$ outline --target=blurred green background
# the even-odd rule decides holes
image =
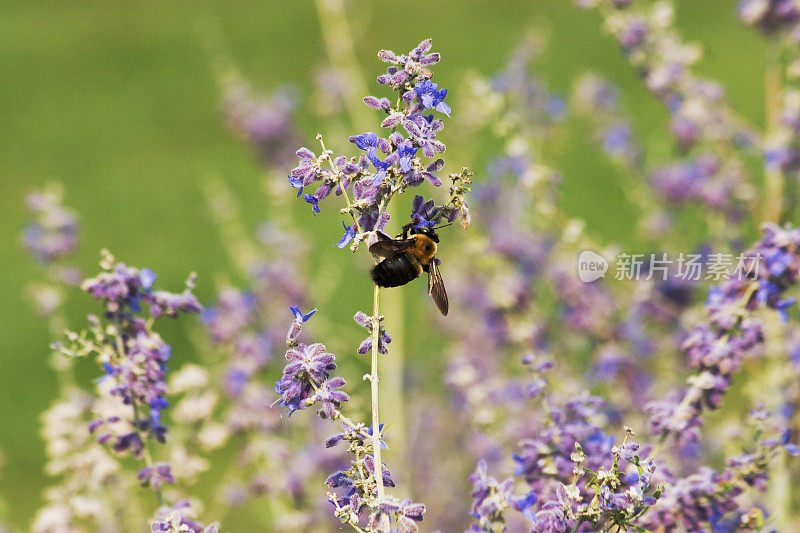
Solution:
[[[240,200],[244,217],[253,230],[271,214],[264,209],[263,173],[252,151],[232,135],[221,118],[220,93],[209,48],[223,49],[232,63],[255,87],[267,92],[289,83],[302,95],[298,126],[309,146],[319,128],[302,109],[312,91],[313,70],[327,61],[314,2],[152,2],[2,2],[0,8],[0,173],[3,208],[0,221],[0,423],[0,443],[5,463],[0,476],[0,496],[7,501],[9,523],[24,529],[29,524],[47,480],[43,472],[44,450],[39,434],[39,415],[55,398],[55,376],[49,365],[48,328],[26,299],[25,286],[41,274],[22,248],[20,234],[27,220],[24,195],[51,179],[65,184],[65,204],[78,211],[82,221],[81,244],[76,261],[86,273],[95,272],[99,249],[108,247],[120,260],[157,271],[161,287],[178,291],[190,270],[199,273],[198,294],[206,304],[214,297],[214,280],[233,271],[206,211],[201,186],[210,178],[222,178]],[[553,90],[567,96],[573,79],[588,69],[613,79],[622,88],[624,108],[636,117],[635,128],[646,143],[663,137],[667,113],[642,87],[595,12],[577,10],[570,1],[427,1],[360,2],[349,5],[349,21],[370,92],[383,96],[373,79],[385,67],[374,58],[380,47],[404,52],[429,35],[442,56],[435,80],[451,90],[454,116],[470,111],[454,104],[461,101],[455,92],[468,69],[488,75],[503,67],[510,51],[531,28],[547,38],[538,70]],[[722,83],[734,108],[756,125],[763,124],[763,42],[754,31],[740,26],[734,0],[709,2],[678,1],[677,25],[686,40],[702,43],[706,53],[696,71]],[[600,155],[578,125],[569,125],[569,135],[550,163],[563,171],[565,211],[586,220],[588,231],[602,241],[628,242],[630,230],[613,165]],[[330,212],[314,219],[305,204],[291,204],[293,221],[318,239],[311,244],[325,250],[324,259],[310,259],[311,294],[326,285],[326,272],[336,269],[358,281],[323,312],[332,323],[349,321],[355,309],[368,307],[371,295],[362,264],[354,266],[350,254],[328,252],[342,230]],[[480,173],[494,146],[490,138],[445,154],[449,166],[471,165]],[[189,319],[168,324],[162,335],[174,344],[175,364],[194,358],[187,336],[195,325]],[[67,301],[71,326],[81,328],[84,315],[94,309],[91,300],[75,291]],[[90,363],[80,369],[87,384],[96,372]]]

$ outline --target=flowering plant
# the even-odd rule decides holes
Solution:
[[[800,229],[796,229],[800,146],[797,37],[800,11],[792,1],[749,0],[737,8],[742,22],[764,37],[769,58],[765,75],[766,126],[760,129],[740,116],[720,84],[700,74],[701,49],[682,40],[669,1],[579,0],[578,5],[600,19],[663,120],[649,137],[624,98],[632,92],[595,73],[580,74],[565,97],[535,74],[544,40],[526,36],[497,75],[464,74],[461,85],[442,82],[441,55],[427,38],[404,55],[381,49],[377,94],[352,98],[360,79],[345,14],[337,3],[317,4],[330,61],[320,76],[322,100],[315,145],[298,149],[305,136],[294,115],[312,110],[288,87],[264,98],[230,65],[218,57],[225,123],[252,146],[267,177],[267,223],[251,232],[233,188],[216,178],[204,184],[208,214],[225,244],[227,265],[206,305],[194,273],[179,292],[164,291],[153,270],[128,266],[103,250],[99,275],[85,278],[75,266],[80,224],[55,184],[28,197],[31,219],[22,239],[44,278],[28,289],[54,340],[52,365],[57,374],[56,400],[42,418],[51,481],[30,529],[37,532],[136,530],[212,532],[222,530],[325,531],[343,527],[362,532],[470,531],[555,533],[601,531],[791,531],[797,519],[800,341],[795,306],[800,267]],[[582,154],[603,177],[603,202],[630,223],[628,235],[611,239],[575,201],[574,154]],[[431,274],[426,292],[433,296],[440,259],[453,304],[446,319],[410,299],[422,271]],[[75,287],[93,311],[84,329],[71,327],[63,302]],[[403,265],[397,288],[385,289],[374,269]],[[373,266],[372,310],[363,310],[368,266]],[[616,277],[607,274],[616,255]]]

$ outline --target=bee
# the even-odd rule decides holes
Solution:
[[[369,251],[374,254],[385,258],[371,269],[371,277],[375,284],[382,287],[394,287],[404,285],[419,277],[423,271],[428,273],[428,292],[444,317],[448,314],[449,304],[445,288],[435,257],[439,240],[438,236],[432,227],[415,228],[409,223],[403,229],[402,238],[393,239],[381,231],[377,231],[378,241],[369,246]]]

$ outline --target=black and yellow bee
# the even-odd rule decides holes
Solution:
[[[369,252],[385,258],[371,269],[371,277],[375,284],[382,287],[396,287],[406,284],[420,276],[423,271],[428,273],[428,291],[443,316],[447,315],[449,307],[448,299],[445,288],[435,257],[439,239],[433,227],[414,228],[410,223],[403,228],[402,238],[393,239],[384,233],[377,231],[378,240],[369,247]]]

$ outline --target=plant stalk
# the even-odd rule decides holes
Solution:
[[[372,337],[371,372],[369,380],[371,385],[372,431],[372,439],[374,470],[374,474],[376,485],[377,496],[380,500],[385,497],[385,490],[382,473],[381,444],[381,435],[379,417],[379,394],[378,355],[380,323],[379,306],[380,287],[376,284],[374,289]],[[381,530],[386,533],[390,533],[389,517],[384,514],[381,518]]]
[[[781,109],[781,96],[782,84],[777,41],[772,41],[768,43],[766,72],[764,77],[766,117],[766,133],[765,138],[769,138],[770,134],[774,133],[779,124]],[[779,170],[766,170],[765,175],[765,185],[764,210],[762,214],[762,222],[768,222],[779,223],[783,210],[783,187],[784,177]]]

